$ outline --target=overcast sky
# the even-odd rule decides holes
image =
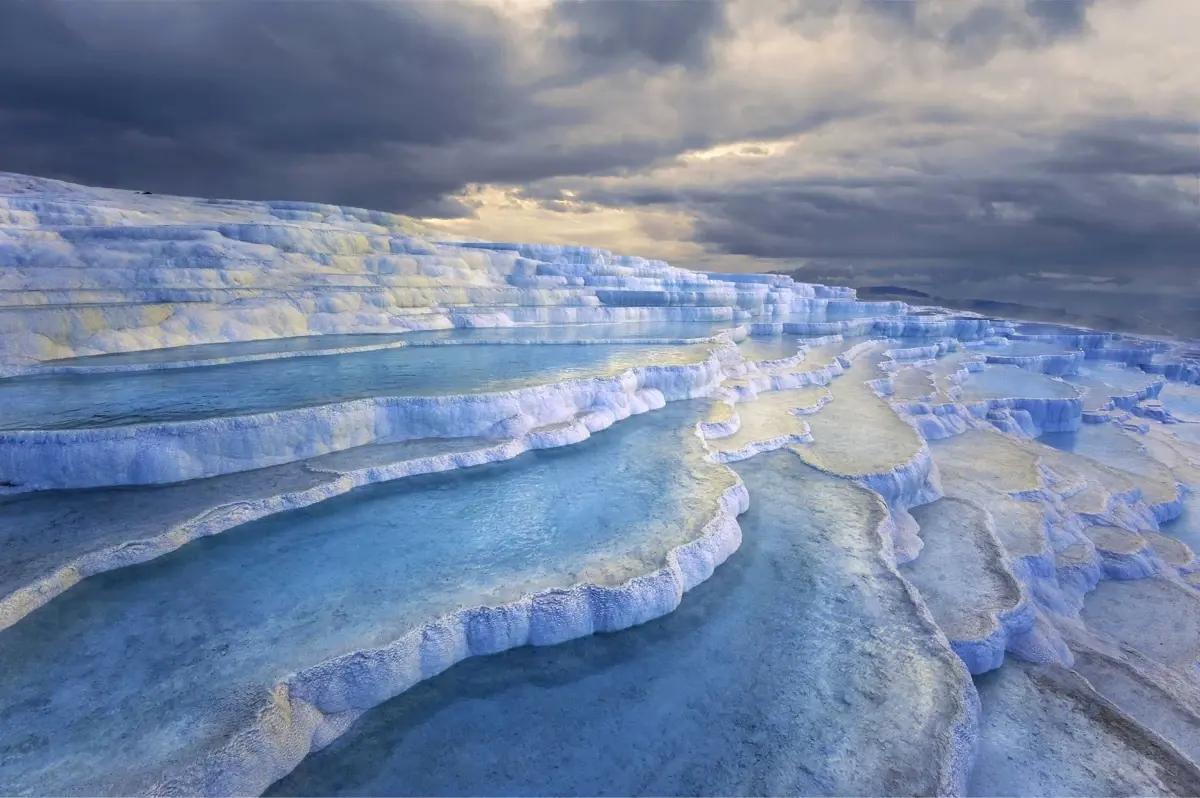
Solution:
[[[1200,278],[1200,0],[647,0],[408,2],[240,0],[32,3],[4,0],[0,4],[0,168],[95,184],[174,193],[259,199],[303,199],[388,209],[434,219],[442,229],[484,238],[590,244],[696,267],[735,270],[870,268],[877,275],[965,274],[991,281],[1087,277],[1102,287],[1116,274],[1134,274],[1145,284],[1195,285]]]

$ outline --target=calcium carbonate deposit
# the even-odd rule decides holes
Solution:
[[[308,203],[202,200],[108,190],[0,174],[0,795],[1200,795],[1200,345],[856,299],[853,289],[799,283],[786,276],[701,273],[584,247],[451,240],[392,213]]]

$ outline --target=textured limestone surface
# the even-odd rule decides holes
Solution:
[[[1200,795],[1200,364],[1197,345],[858,299],[852,289],[801,283],[786,276],[702,273],[594,248],[448,239],[400,215],[329,205],[151,196],[0,173],[0,549],[0,794],[45,795]]]

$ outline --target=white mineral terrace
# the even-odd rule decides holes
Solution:
[[[310,203],[206,200],[138,194],[0,173],[0,662],[0,795],[593,795],[597,794],[1200,795],[1200,352],[1196,345],[857,299],[852,289],[799,283],[786,276],[702,273],[591,248],[451,240],[396,214]]]

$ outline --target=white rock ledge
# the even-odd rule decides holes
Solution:
[[[794,445],[813,443],[813,437],[807,424],[804,424],[804,430],[799,433],[782,435],[765,441],[756,441],[738,449],[725,451],[711,450],[709,456],[714,462],[725,464],[747,459],[765,452],[774,451]]]
[[[600,632],[611,632],[642,624],[671,612],[679,605],[684,593],[707,579],[742,543],[737,516],[749,508],[749,494],[739,479],[720,496],[716,513],[697,538],[668,552],[664,567],[615,587],[585,585],[543,591],[509,604],[467,608],[422,625],[386,647],[347,654],[296,673],[273,689],[274,701],[263,710],[256,724],[233,737],[224,747],[153,786],[151,795],[257,795],[293,769],[309,752],[320,749],[344,732],[359,715],[468,657],[494,653],[525,645],[550,645]]]
[[[936,440],[956,436],[968,430],[990,425],[1002,432],[1020,437],[1033,438],[1047,432],[1070,432],[1079,430],[1084,422],[1083,402],[1081,398],[1043,398],[1033,399],[1017,397],[1004,399],[992,399],[973,402],[897,402],[892,405],[898,414],[927,440]]]
[[[979,735],[980,701],[969,671],[961,658],[955,655],[954,660],[962,670],[964,688],[960,699],[961,713],[952,730],[951,754],[939,762],[939,774],[936,795],[966,795],[968,778],[975,761]],[[893,542],[903,537],[893,513],[887,513],[877,529],[881,557],[887,569],[902,586],[917,609],[918,614],[931,635],[942,642],[953,652],[951,643],[935,620],[919,591],[897,568]]]
[[[467,340],[414,340],[405,344],[414,347],[471,346],[538,346],[638,345],[696,345],[717,342],[723,336],[727,336],[728,330],[711,336],[693,337],[648,337],[602,338],[559,340],[518,340],[499,338],[492,339],[478,338]],[[536,329],[535,325],[529,329]]]
[[[45,576],[0,598],[0,630],[7,628],[86,578],[109,571],[146,562],[169,553],[197,539],[221,533],[258,519],[318,503],[366,485],[387,482],[407,477],[470,467],[512,459],[531,450],[552,448],[575,444],[612,425],[616,420],[611,414],[588,413],[570,422],[532,431],[522,437],[471,450],[400,460],[386,464],[345,471],[314,467],[314,471],[330,474],[334,479],[308,489],[210,507],[193,517],[150,538],[128,541],[80,556]],[[664,401],[647,390],[641,412],[662,408]]]
[[[737,341],[736,327],[710,336],[694,337],[647,337],[601,338],[562,340],[515,340],[502,338],[461,340],[405,340],[345,347],[333,347],[309,350],[270,352],[209,358],[157,362],[112,364],[56,364],[55,360],[14,370],[2,377],[62,374],[104,374],[142,372],[204,367],[302,357],[318,357],[386,350],[407,347],[429,347],[462,345],[489,346],[508,345],[523,346],[584,345],[698,345],[718,342],[724,335],[732,341]],[[361,333],[364,339],[377,334]],[[538,325],[528,325],[528,329],[537,329]]]
[[[726,401],[720,401],[715,404],[714,409],[710,415],[710,420],[698,423],[698,432],[704,440],[713,440],[734,435],[740,428],[741,420],[733,403]]]
[[[1042,373],[1053,376],[1064,376],[1076,374],[1085,357],[1085,350],[1080,349],[1068,352],[1021,356],[1004,354],[986,354],[987,363],[1014,365],[1026,370]]]
[[[564,423],[591,411],[618,420],[648,408],[648,399],[669,401],[707,396],[722,382],[721,350],[734,344],[723,342],[704,360],[689,364],[634,367],[614,376],[575,379],[501,392],[448,396],[381,397],[251,415],[178,422],[101,428],[0,432],[0,482],[12,485],[8,492],[177,482],[276,465],[371,443],[435,437],[476,437],[517,438],[536,428]]]

